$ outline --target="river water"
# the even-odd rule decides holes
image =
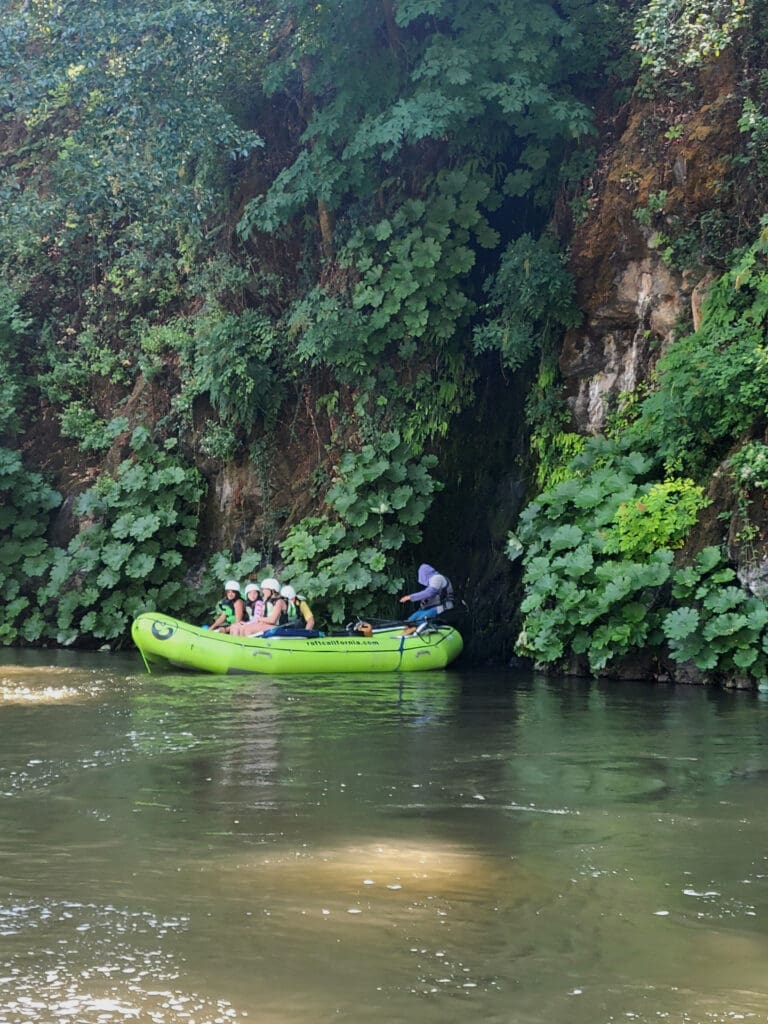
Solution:
[[[206,1024],[247,1021],[268,1024],[487,1022],[493,1024],[768,1021],[768,701],[763,695],[502,674],[448,672],[356,678],[224,678],[145,674],[137,656],[54,654],[0,651],[0,1024],[112,1024]]]

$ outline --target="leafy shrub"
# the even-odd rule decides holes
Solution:
[[[571,5],[558,11],[545,5],[517,5],[512,16],[504,9],[480,9],[470,0],[449,3],[399,2],[390,21],[381,4],[369,1],[355,5],[355,58],[342,43],[352,9],[311,5],[302,8],[302,31],[285,34],[277,17],[264,24],[265,92],[285,89],[288,97],[308,90],[313,99],[309,123],[290,164],[281,170],[266,193],[247,203],[238,229],[245,238],[255,229],[271,232],[305,210],[316,212],[318,204],[337,212],[347,197],[370,204],[396,188],[395,174],[414,179],[415,154],[430,154],[429,161],[453,164],[464,149],[476,156],[475,167],[499,161],[499,176],[506,173],[511,153],[508,194],[529,194],[544,207],[551,194],[547,173],[565,144],[590,130],[591,114],[576,97],[578,86],[604,77],[616,20],[614,5]],[[310,38],[312,51],[323,55],[323,60],[303,61]],[[419,193],[418,179],[409,194]]]
[[[648,197],[647,206],[636,207],[633,211],[633,217],[643,226],[649,226],[654,216],[663,212],[666,204],[668,194],[667,190],[662,190],[657,193],[651,193]]]
[[[209,458],[223,462],[231,460],[236,454],[238,447],[238,441],[232,429],[224,424],[214,421],[207,424],[199,443],[200,451]]]
[[[525,406],[526,420],[531,427],[530,448],[535,457],[534,479],[539,492],[549,489],[573,475],[570,466],[574,457],[584,449],[587,438],[567,429],[572,420],[572,416],[564,400],[558,376],[557,364],[553,351],[542,356],[536,381],[530,391]]]
[[[517,535],[525,549],[524,572],[523,628],[518,643],[519,653],[532,657],[537,664],[558,664],[572,654],[585,655],[592,672],[602,671],[615,657],[658,642],[659,618],[654,609],[659,590],[670,578],[673,554],[666,548],[630,557],[610,548],[608,541],[621,508],[637,500],[649,486],[640,482],[652,467],[649,460],[617,443],[599,437],[588,442],[583,453],[571,462],[572,476],[539,496],[521,515]]]
[[[606,667],[611,659],[641,645],[662,654],[666,643],[673,661],[691,662],[712,678],[765,678],[767,646],[764,603],[734,584],[735,574],[716,549],[705,549],[692,567],[671,573],[672,549],[682,545],[705,502],[702,488],[691,479],[674,475],[683,467],[702,478],[739,436],[762,433],[768,421],[768,351],[764,343],[768,315],[768,227],[757,240],[737,256],[731,269],[714,284],[705,302],[700,330],[673,343],[658,364],[652,390],[638,399],[615,420],[616,442],[591,441],[566,470],[575,477],[547,490],[523,514],[517,536],[525,548],[523,626],[518,649],[542,664],[556,664],[573,654],[585,654],[593,672]],[[768,486],[768,447],[755,440],[746,444],[729,460],[741,512],[747,518],[747,490]],[[658,461],[665,464],[667,479],[653,481],[650,472]],[[509,557],[518,556],[517,546],[510,545]],[[755,531],[747,521],[744,537]]]
[[[635,23],[636,47],[642,54],[641,65],[656,77],[678,74],[681,70],[698,66],[711,56],[719,56],[720,52],[730,44],[734,34],[750,14],[752,5],[744,0],[650,0],[642,9]]]
[[[212,613],[217,603],[223,597],[223,583],[232,578],[240,581],[242,594],[246,583],[252,581],[258,582],[267,576],[275,575],[271,565],[265,566],[262,553],[252,549],[244,549],[236,560],[232,558],[231,552],[217,552],[210,556],[194,580],[194,588],[190,588],[191,599],[183,617],[194,622],[199,617],[201,622],[207,621],[205,617]]]
[[[173,453],[173,439],[159,449],[151,440],[145,427],[136,428],[131,438],[132,456],[121,463],[113,476],[105,476],[76,500],[75,512],[85,520],[83,527],[64,552],[57,549],[49,578],[39,594],[43,603],[55,611],[55,637],[59,643],[69,644],[80,638],[112,639],[124,636],[130,621],[139,612],[159,608],[186,613],[190,608],[184,580],[186,568],[183,555],[196,545],[199,503],[205,489],[197,470],[184,465]]]
[[[608,553],[619,553],[629,558],[636,558],[649,555],[659,548],[676,548],[681,546],[690,529],[696,522],[700,511],[711,502],[703,495],[703,488],[697,485],[690,479],[669,479],[642,489],[639,497],[633,501],[622,503],[616,511],[613,526],[606,532],[604,550]]]
[[[416,456],[395,430],[380,435],[376,444],[365,444],[358,453],[345,452],[338,464],[333,482],[325,497],[326,515],[305,518],[291,530],[281,549],[287,562],[284,572],[297,589],[325,600],[332,622],[341,623],[354,614],[366,615],[376,610],[380,595],[398,593],[403,585],[402,577],[391,574],[392,560],[405,543],[417,543],[421,538],[420,526],[438,487],[428,471],[437,463],[434,456]]]
[[[768,446],[758,441],[753,441],[745,444],[729,459],[729,466],[737,489],[745,491],[755,488],[768,489]]]
[[[44,622],[41,608],[36,605],[34,595],[34,581],[45,575],[50,567],[54,554],[45,539],[50,513],[61,504],[61,496],[47,485],[39,474],[27,472],[17,451],[0,448],[0,597],[4,611],[0,619],[0,644],[8,645],[23,640],[33,642],[43,634]]]
[[[338,258],[345,269],[348,287],[332,291],[317,286],[293,306],[287,319],[288,336],[295,341],[298,358],[312,366],[323,363],[337,367],[347,378],[367,374],[372,358],[397,345],[403,358],[427,344],[442,349],[455,333],[456,326],[476,309],[463,283],[476,261],[474,245],[492,249],[498,242],[498,235],[489,225],[483,208],[495,204],[491,181],[484,175],[473,175],[467,167],[438,172],[424,187],[424,197],[400,202],[390,215],[352,231]]]
[[[768,486],[768,446],[758,441],[750,441],[740,447],[729,459],[728,464],[732,479],[737,511],[736,520],[740,520],[738,531],[734,534],[734,539],[740,547],[739,560],[741,564],[756,563],[762,559],[762,554],[753,543],[760,535],[761,531],[760,523],[753,521],[752,510],[757,491],[764,491]]]
[[[159,377],[166,368],[171,355],[189,352],[191,344],[192,325],[193,321],[181,318],[177,318],[163,324],[153,324],[137,319],[134,323],[134,334],[137,344],[137,365],[147,381],[153,381]]]
[[[523,629],[518,640],[518,651],[542,665],[559,665],[572,655],[585,655],[591,672],[603,671],[614,659],[641,648],[663,655],[665,642],[672,661],[692,663],[712,679],[749,678],[762,681],[768,674],[768,607],[736,584],[736,575],[716,546],[700,551],[692,565],[673,571],[673,545],[679,546],[706,502],[701,489],[689,480],[670,480],[654,484],[643,480],[653,466],[644,456],[627,450],[627,439],[611,442],[598,438],[588,441],[583,453],[571,462],[572,477],[544,493],[521,514],[517,536],[510,535],[506,553],[513,561],[524,551]]]
[[[232,96],[224,56],[253,48],[254,22],[235,10],[195,3],[137,2],[108,10],[98,4],[43,8],[23,5],[5,10],[3,46],[0,50],[0,92],[12,96],[16,141],[8,150],[0,174],[5,215],[0,225],[0,268],[32,293],[36,307],[46,305],[61,334],[75,307],[91,323],[105,359],[111,346],[104,344],[106,322],[112,323],[116,308],[145,311],[147,303],[161,309],[180,293],[185,270],[206,247],[206,220],[221,207],[225,167],[261,143],[253,133],[238,129],[228,107]],[[109,372],[127,373],[125,360],[116,357]],[[46,290],[48,302],[40,298],[39,288]]]
[[[508,245],[495,275],[486,282],[485,289],[489,299],[485,309],[489,321],[474,331],[474,347],[476,354],[490,349],[499,351],[505,366],[515,370],[527,360],[541,343],[542,336],[557,329],[576,326],[581,318],[574,300],[574,281],[566,267],[566,258],[548,235],[536,240],[526,233]]]
[[[665,616],[662,626],[673,659],[679,663],[693,662],[699,670],[721,677],[749,677],[762,681],[768,674],[768,610],[763,600],[750,595],[734,583],[736,575],[732,568],[728,567],[719,548],[709,547],[700,552],[693,565],[680,570],[674,574],[672,596],[679,605]]]
[[[16,296],[8,286],[0,283],[0,392],[3,397],[0,406],[0,438],[13,436],[19,426],[19,415],[26,392],[27,387],[22,356],[22,343],[31,325],[31,321],[22,315]]]
[[[249,309],[238,315],[213,312],[195,321],[192,364],[192,386],[197,393],[207,392],[214,407],[222,419],[237,427],[249,429],[258,417],[275,416],[283,391],[277,383],[269,361],[277,341],[273,326],[267,317],[255,310]]]
[[[747,152],[745,158],[747,162],[752,162],[760,175],[768,175],[768,113],[765,108],[764,104],[759,104],[750,98],[746,98],[743,104],[742,115],[739,121],[739,130],[747,136]]]
[[[768,349],[765,344],[765,332],[768,321],[768,273],[765,269],[765,256],[768,251],[768,227],[760,237],[712,287],[704,304],[700,330],[673,343],[657,365],[655,389],[640,404],[638,420],[629,429],[635,447],[662,459],[671,474],[683,468],[699,477],[723,456],[735,437],[762,429],[768,419]]]
[[[93,410],[77,399],[65,405],[60,418],[61,424],[61,432],[64,437],[77,439],[78,447],[83,451],[105,451],[110,448],[117,436],[128,428],[128,420],[124,417],[114,418],[108,423],[98,417]]]

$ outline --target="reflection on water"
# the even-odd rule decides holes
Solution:
[[[591,1024],[619,1021],[767,1021],[768,755],[764,741],[768,703],[754,695],[500,675],[427,674],[402,677],[261,679],[144,675],[134,658],[3,652],[0,666],[0,1024],[135,1021],[168,1024],[246,1021],[280,1024],[330,1021]]]
[[[103,678],[96,678],[90,673],[48,666],[36,668],[34,684],[30,685],[30,669],[21,665],[0,665],[0,707],[9,703],[24,704],[45,704],[85,700],[100,695],[104,682]]]

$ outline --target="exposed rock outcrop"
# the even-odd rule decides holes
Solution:
[[[617,267],[613,290],[604,302],[591,308],[584,326],[567,334],[562,349],[560,365],[568,387],[569,402],[578,432],[596,434],[602,430],[613,399],[625,392],[630,392],[646,379],[660,353],[672,337],[676,323],[684,313],[687,297],[680,276],[672,273],[653,253],[639,259],[631,259]]]
[[[700,73],[695,91],[678,90],[676,97],[635,98],[614,120],[614,138],[602,152],[590,188],[588,216],[573,231],[571,265],[584,318],[581,326],[566,333],[560,353],[560,369],[575,430],[586,435],[600,433],[621,395],[650,380],[657,361],[678,333],[699,330],[705,297],[722,268],[707,244],[723,226],[729,229],[740,220],[738,166],[732,158],[744,145],[739,126],[743,100],[735,57],[728,52]],[[710,505],[679,556],[684,565],[704,546],[725,544],[742,587],[753,595],[768,600],[768,508],[763,508],[762,493],[739,498],[726,460],[709,482]],[[610,675],[689,683],[711,682],[691,663],[681,664],[662,659],[656,664],[631,660],[610,667]],[[727,687],[754,686],[754,680],[735,675],[717,680]],[[754,209],[747,220],[758,230]],[[734,439],[734,452],[748,438]]]
[[[567,333],[561,351],[560,366],[576,431],[593,434],[603,429],[612,402],[647,379],[681,321],[698,327],[702,300],[713,278],[706,268],[683,273],[670,267],[669,237],[721,202],[720,191],[730,172],[731,155],[738,146],[740,103],[736,95],[736,66],[725,55],[701,73],[694,101],[634,99],[629,109],[622,112],[625,127],[617,142],[603,153],[594,180],[592,206],[586,220],[574,231],[571,265],[585,317],[582,326]]]

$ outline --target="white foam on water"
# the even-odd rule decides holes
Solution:
[[[50,946],[43,948],[44,960],[35,962],[22,950],[7,958],[1,984],[3,988],[0,1024],[121,1024],[135,1020],[152,1024],[219,1024],[248,1018],[247,1012],[237,1010],[228,1000],[212,998],[178,988],[181,969],[174,953],[164,947],[163,939],[171,932],[186,932],[191,922],[187,916],[162,916],[146,911],[131,911],[110,905],[64,901],[43,904],[30,901],[0,907],[0,920],[14,920],[17,935],[24,936],[40,930],[50,930]],[[83,968],[82,957],[84,948],[89,950],[89,965]]]
[[[540,808],[533,805],[522,805],[515,803],[504,805],[504,809],[522,812],[556,815],[573,815],[578,816],[580,812],[578,810],[574,810],[567,808]]]
[[[7,680],[1,680],[0,685],[0,701],[23,704],[24,703],[51,704],[77,700],[83,695],[81,689],[65,686],[48,686],[41,688],[34,688],[15,683],[11,683]]]

